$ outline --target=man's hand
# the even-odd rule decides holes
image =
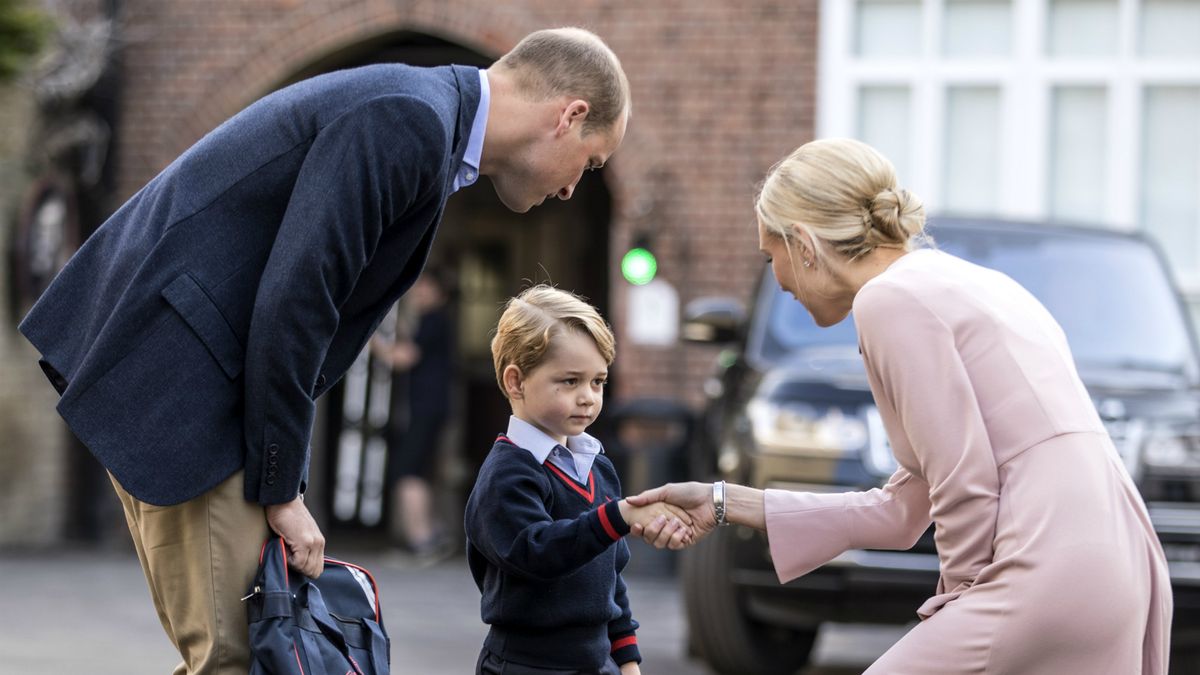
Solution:
[[[311,578],[316,578],[322,573],[325,541],[319,528],[301,499],[298,495],[293,501],[287,503],[266,506],[265,510],[269,527],[284,540],[289,552],[289,566]]]
[[[716,527],[716,521],[712,500],[712,483],[691,482],[687,483],[672,483],[646,491],[638,495],[626,498],[628,502],[635,506],[643,506],[659,502],[664,502],[680,508],[690,516],[692,536],[688,544],[674,537],[674,532],[659,524],[643,525],[639,523],[631,523],[631,534],[642,537],[645,542],[659,548],[669,548],[673,550],[679,550],[704,537]]]

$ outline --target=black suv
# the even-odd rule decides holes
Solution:
[[[1144,498],[1168,558],[1175,595],[1173,673],[1196,672],[1196,632],[1200,624],[1200,366],[1192,327],[1158,250],[1141,236],[1094,229],[988,220],[942,219],[930,222],[929,231],[941,250],[1011,275],[1044,303],[1066,331],[1080,374]],[[688,341],[726,344],[706,385],[708,403],[691,457],[693,476],[712,475],[749,485],[815,491],[861,490],[879,486],[896,468],[878,412],[873,404],[852,318],[826,329],[817,327],[801,304],[781,291],[768,269],[758,288],[748,318],[735,300],[706,297],[688,305],[682,333]],[[934,591],[939,569],[931,530],[909,551],[852,550],[800,579],[780,586],[773,569],[765,535],[748,528],[722,528],[686,554],[681,565],[691,650],[719,673],[793,673],[807,663],[821,622],[900,624],[916,620],[915,609]]]

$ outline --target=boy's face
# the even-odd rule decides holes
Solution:
[[[564,445],[567,437],[583,433],[599,414],[603,403],[603,391],[608,371],[607,365],[592,338],[584,332],[567,330],[554,336],[549,357],[530,373],[522,375],[512,366],[517,387],[515,397],[510,378],[505,377],[515,416],[532,424]]]

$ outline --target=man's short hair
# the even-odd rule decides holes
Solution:
[[[553,347],[554,338],[566,331],[578,331],[591,337],[606,363],[611,365],[615,355],[615,337],[597,309],[575,294],[544,284],[539,284],[528,289],[508,301],[500,318],[491,346],[497,382],[507,398],[503,380],[503,372],[508,365],[516,365],[526,377],[547,359]]]
[[[627,78],[615,53],[594,33],[580,28],[569,27],[541,30],[531,33],[497,61],[496,65],[513,73],[521,90],[536,101],[565,95],[588,102],[590,109],[582,130],[586,134],[595,131],[608,131],[622,115],[628,115],[630,108],[630,96]]]

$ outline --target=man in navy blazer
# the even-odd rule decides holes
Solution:
[[[456,66],[425,69],[389,63],[320,75],[265,96],[201,139],[124,204],[79,250],[24,319],[19,329],[42,353],[41,364],[61,396],[57,411],[112,476],[165,629],[185,658],[178,673],[247,671],[246,621],[238,600],[255,571],[259,544],[270,527],[288,541],[293,566],[312,577],[320,573],[325,540],[302,501],[315,400],[341,378],[390,307],[419,275],[449,195],[482,175],[489,176],[503,204],[521,213],[549,198],[569,199],[583,171],[603,165],[622,140],[630,109],[628,85],[618,59],[598,37],[577,28],[534,32],[487,70]]]

